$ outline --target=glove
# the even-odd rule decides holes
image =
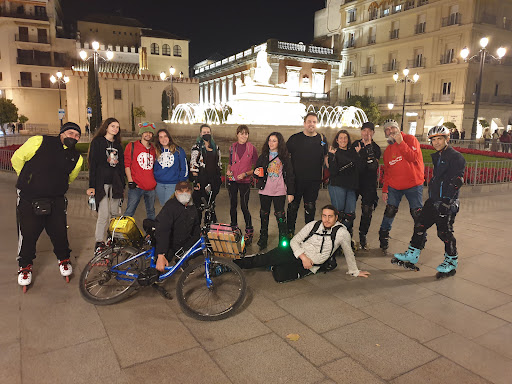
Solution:
[[[258,177],[264,177],[264,172],[263,167],[259,167],[255,169],[254,170],[254,175]]]
[[[136,183],[132,181],[133,182],[128,182],[128,187],[129,189],[133,189],[137,188],[137,184]]]

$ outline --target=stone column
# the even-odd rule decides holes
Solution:
[[[227,76],[228,80],[227,85],[228,89],[227,96],[228,101],[232,100],[233,96],[233,89],[234,83],[233,79],[234,75],[229,75]]]

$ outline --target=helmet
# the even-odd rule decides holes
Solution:
[[[450,136],[450,132],[448,128],[442,125],[438,125],[440,126],[435,126],[431,128],[430,129],[428,132],[428,138],[430,139],[436,136]]]
[[[386,119],[383,126],[384,126],[384,129],[389,128],[393,126],[396,126],[394,127],[399,128],[399,124],[395,120],[391,119]]]

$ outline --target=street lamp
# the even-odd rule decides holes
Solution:
[[[480,60],[479,75],[476,91],[475,104],[474,117],[472,125],[471,136],[471,140],[476,140],[479,107],[482,84],[482,77],[486,56],[490,56],[491,60],[493,60],[499,63],[506,53],[506,48],[502,47],[497,49],[497,57],[493,56],[486,48],[490,40],[486,37],[480,39],[480,44],[481,48],[478,53],[471,57],[469,57],[470,51],[467,47],[463,48],[460,53],[465,62],[469,62],[473,61]]]
[[[67,84],[70,80],[68,76],[63,76],[62,72],[58,71],[55,76],[53,74],[50,78],[51,83],[53,84],[57,83],[58,84],[59,96],[59,112],[62,108],[61,89],[61,84]],[[63,117],[64,116],[60,117],[60,124],[62,128],[63,122]]]
[[[172,117],[173,110],[174,106],[174,96],[173,81],[173,77],[176,71],[176,70],[172,65],[169,69],[170,76],[166,76],[165,72],[161,72],[160,77],[162,81],[165,81],[170,79],[171,85],[170,93],[169,91],[166,95],[170,97],[170,117]],[[180,78],[182,78],[184,72],[180,72]]]
[[[92,56],[88,56],[87,52],[85,50],[81,50],[79,54],[81,59],[85,62],[92,60],[93,62],[94,81],[95,87],[95,95],[96,97],[95,110],[93,110],[93,114],[96,118],[96,124],[101,123],[101,112],[100,101],[99,76],[99,59],[102,59],[104,61],[108,61],[113,60],[114,54],[109,48],[106,53],[106,58],[102,57],[98,52],[100,45],[98,41],[93,41],[91,45],[93,49]],[[96,129],[98,127],[90,127],[92,133],[92,129]]]
[[[389,116],[391,119],[391,112],[394,107],[394,104],[392,103],[388,103],[387,105],[389,112]]]
[[[407,83],[416,83],[419,79],[420,76],[416,73],[413,75],[412,80],[409,76],[409,70],[406,66],[402,72],[404,77],[400,79],[399,80],[399,76],[398,72],[393,75],[393,80],[397,83],[404,83],[403,103],[402,112],[401,125],[400,130],[403,131],[403,126],[405,110],[406,92]]]

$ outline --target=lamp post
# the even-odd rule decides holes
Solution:
[[[169,76],[166,75],[165,72],[161,72],[160,77],[162,81],[170,80],[171,86],[170,92],[166,93],[170,98],[170,116],[168,117],[172,118],[172,116],[174,105],[174,96],[173,81],[173,77],[176,71],[176,70],[172,65],[169,69]],[[183,72],[180,72],[180,79],[183,75]]]
[[[59,70],[56,74],[57,75],[52,75],[50,78],[51,83],[53,84],[57,83],[58,85],[59,97],[59,110],[63,109],[62,108],[61,88],[61,84],[67,84],[70,80],[68,76],[64,76]],[[63,117],[61,117],[60,120],[60,125],[62,128],[63,122]]]
[[[415,73],[412,78],[412,80],[409,76],[409,70],[406,66],[402,72],[404,76],[402,79],[399,79],[399,75],[397,71],[393,76],[394,81],[397,83],[404,83],[403,103],[402,112],[401,125],[400,130],[403,131],[403,126],[405,110],[406,92],[407,83],[415,83],[419,80],[419,76],[418,73]]]
[[[482,83],[482,77],[486,56],[489,56],[491,59],[500,63],[502,58],[506,55],[506,48],[502,47],[497,49],[497,57],[493,56],[486,48],[490,40],[486,37],[481,38],[479,43],[481,47],[478,53],[473,56],[468,58],[470,51],[467,47],[463,48],[460,53],[465,62],[470,62],[479,58],[480,63],[479,70],[479,76],[476,89],[475,104],[474,117],[472,125],[471,136],[471,140],[476,140],[479,107]]]
[[[113,59],[114,54],[109,48],[106,53],[106,58],[102,57],[98,51],[100,47],[100,43],[96,41],[93,41],[92,44],[93,51],[92,56],[88,56],[86,50],[81,50],[79,54],[82,60],[85,62],[92,60],[93,64],[94,79],[95,89],[95,96],[96,100],[95,107],[93,110],[93,114],[96,118],[95,120],[96,124],[101,123],[101,108],[100,101],[99,76],[99,60],[101,59],[104,61],[109,61]],[[93,128],[94,130],[98,127],[90,127],[91,131]]]

